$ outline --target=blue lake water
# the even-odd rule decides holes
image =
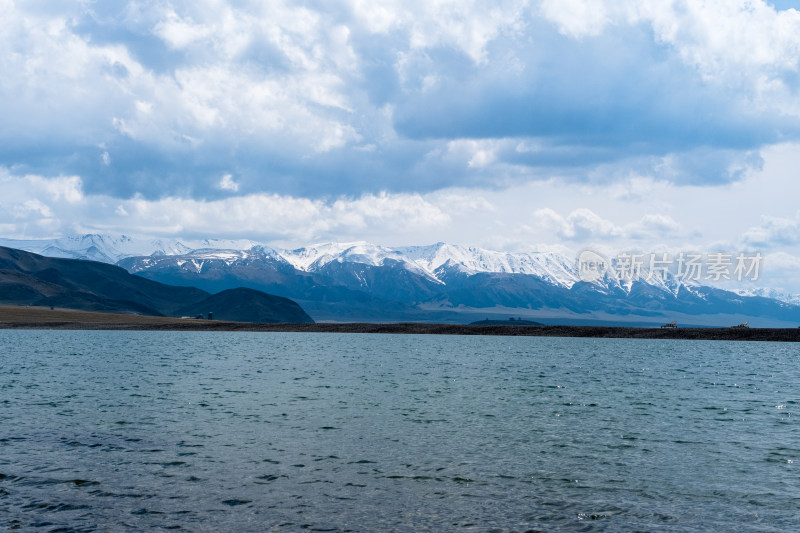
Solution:
[[[657,340],[276,333],[227,333],[0,331],[0,530],[71,531],[177,530],[204,531],[789,531],[800,529],[800,346],[792,344]]]

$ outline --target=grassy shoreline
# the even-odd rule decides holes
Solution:
[[[754,328],[742,329],[720,328],[652,328],[588,326],[474,325],[412,323],[327,323],[305,324],[255,324],[251,323],[104,313],[36,307],[0,306],[0,329],[37,330],[48,329],[71,330],[120,330],[285,332],[369,333],[404,334],[475,335],[610,338],[776,341],[781,342],[800,342],[800,328]]]

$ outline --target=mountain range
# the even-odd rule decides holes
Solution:
[[[94,261],[75,259],[51,258],[17,249],[0,247],[0,304],[45,306],[103,312],[128,313],[156,316],[212,316],[216,319],[249,322],[280,322],[307,323],[313,321],[296,303],[288,299],[245,288],[233,288],[214,294],[192,287],[172,286],[131,274],[120,267]]]
[[[426,246],[388,247],[364,243],[327,243],[290,250],[279,250],[248,240],[213,241],[143,240],[122,236],[92,234],[51,240],[27,241],[0,240],[0,245],[16,247],[51,256],[98,260],[118,265],[129,272],[148,279],[177,286],[194,287],[214,294],[241,286],[293,299],[317,321],[419,321],[464,322],[487,319],[506,319],[511,316],[553,323],[655,324],[674,320],[687,325],[730,325],[745,321],[761,326],[796,327],[800,322],[800,306],[797,301],[775,299],[776,293],[754,291],[742,294],[677,279],[673,276],[642,278],[624,283],[608,274],[590,282],[581,279],[574,259],[557,253],[509,253],[443,243]]]

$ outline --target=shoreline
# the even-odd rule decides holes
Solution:
[[[263,324],[210,320],[128,315],[35,307],[0,306],[0,329],[19,330],[112,330],[135,331],[186,331],[277,332],[342,333],[456,335],[520,336],[605,338],[765,341],[782,342],[800,342],[800,328],[651,328],[596,326],[527,325],[476,325],[409,323],[325,323],[303,324]]]

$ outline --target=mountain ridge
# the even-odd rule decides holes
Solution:
[[[297,304],[289,299],[264,293],[231,288],[214,295],[194,287],[169,285],[132,274],[118,266],[96,261],[82,259],[52,258],[12,248],[0,247],[0,303],[16,305],[47,306],[90,311],[130,313],[154,316],[178,316],[201,309],[203,313],[212,312],[224,320],[306,322],[313,321]],[[249,307],[243,310],[241,303],[243,294]]]
[[[460,322],[486,318],[486,314],[502,319],[507,312],[533,319],[544,316],[629,321],[671,321],[676,315],[697,324],[721,325],[734,317],[757,317],[772,325],[786,327],[800,322],[800,301],[784,301],[768,297],[781,293],[746,291],[733,292],[671,276],[650,276],[646,269],[640,279],[623,281],[607,273],[591,282],[581,279],[575,260],[554,252],[501,252],[444,243],[423,246],[389,247],[362,242],[326,243],[284,251],[250,241],[198,241],[202,247],[186,251],[187,242],[162,240],[150,242],[148,247],[123,236],[115,239],[96,235],[59,243],[59,251],[74,254],[102,251],[111,260],[118,253],[117,264],[130,272],[149,279],[177,285],[198,287],[211,293],[241,286],[294,299],[317,320],[339,321],[350,320],[368,321],[429,320]],[[75,242],[73,251],[63,248]],[[34,244],[44,248],[45,240]],[[149,250],[150,254],[134,255]]]

